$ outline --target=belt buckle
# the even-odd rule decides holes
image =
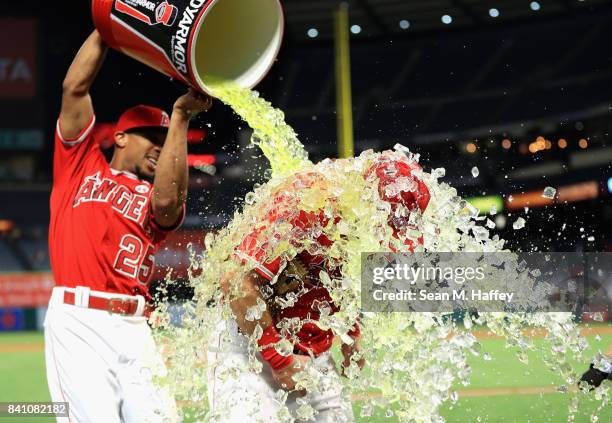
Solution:
[[[123,307],[125,301],[123,299],[115,297],[116,298],[111,298],[108,300],[109,310],[110,313],[117,314],[125,316],[127,313],[125,309]]]

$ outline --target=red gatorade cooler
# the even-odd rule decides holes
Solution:
[[[211,81],[230,80],[243,87],[251,88],[258,84],[268,72],[275,60],[281,45],[284,25],[283,11],[279,0],[93,0],[92,6],[94,23],[103,38],[108,45],[171,77],[179,79],[196,89],[211,95]]]

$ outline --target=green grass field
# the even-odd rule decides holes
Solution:
[[[529,354],[529,365],[519,362],[514,351],[506,348],[502,339],[482,339],[483,350],[493,358],[490,362],[478,357],[471,357],[472,382],[469,387],[457,387],[460,397],[456,404],[447,403],[441,412],[448,422],[549,422],[553,423],[567,421],[567,412],[570,395],[554,392],[554,387],[562,383],[561,379],[546,369],[535,353]],[[49,401],[44,368],[43,338],[41,333],[0,334],[0,402],[33,401]],[[575,422],[591,422],[590,416],[597,405],[590,395],[580,394],[579,410]],[[591,348],[586,357],[591,357],[598,348],[605,352],[612,343],[612,335],[607,334],[598,339],[594,336],[588,337]],[[375,417],[356,419],[360,422],[395,422],[394,418],[385,416],[386,410],[377,410]],[[52,422],[49,418],[31,418],[13,419],[0,417],[0,423],[17,422],[31,423]],[[612,423],[612,407],[608,406],[598,414],[598,422]],[[356,402],[355,415],[359,416],[359,406]],[[552,393],[539,393],[540,387]],[[575,363],[586,369],[587,363]],[[536,339],[535,343],[544,342]]]

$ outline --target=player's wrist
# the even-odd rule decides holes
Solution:
[[[189,121],[193,116],[193,111],[188,108],[181,105],[179,105],[175,104],[173,108],[172,115],[182,121],[190,122]]]
[[[293,355],[285,356],[281,355],[276,349],[274,345],[284,339],[282,337],[273,324],[265,329],[261,337],[258,341],[258,345],[262,348],[261,353],[262,358],[267,362],[274,371],[280,371],[292,365],[294,361]]]

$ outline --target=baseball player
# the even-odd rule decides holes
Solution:
[[[64,80],[61,110],[55,133],[53,180],[49,236],[50,258],[56,286],[53,290],[45,322],[45,346],[47,377],[52,400],[69,403],[69,417],[60,421],[113,423],[177,421],[174,399],[152,382],[155,375],[164,373],[163,363],[156,351],[147,320],[150,299],[148,284],[153,272],[155,253],[165,236],[177,228],[183,220],[188,178],[187,155],[187,134],[190,117],[211,107],[211,99],[191,91],[176,100],[171,117],[155,107],[136,106],[123,113],[116,127],[114,156],[108,164],[92,134],[95,118],[89,91],[108,50],[95,30],[85,42],[76,56]]]
[[[265,259],[265,238],[262,243],[260,234],[266,229],[290,223],[296,233],[306,233],[314,226],[326,226],[331,218],[321,213],[301,211],[292,205],[291,198],[296,198],[281,190],[273,200],[274,206],[263,222],[256,222],[235,253],[243,264],[249,263],[253,270],[239,277],[237,283],[233,275],[226,275],[221,282],[225,298],[229,298],[235,321],[225,321],[209,345],[209,402],[213,422],[219,423],[251,423],[302,420],[313,421],[299,408],[308,403],[314,411],[314,422],[354,422],[351,401],[343,395],[341,381],[329,352],[334,339],[332,330],[323,330],[310,321],[320,320],[322,305],[329,304],[327,312],[334,313],[338,310],[318,276],[323,270],[333,277],[339,276],[339,269],[332,267],[324,257],[311,254],[305,250],[298,253],[295,259],[281,270],[281,258]],[[376,172],[380,198],[392,204],[388,223],[396,235],[406,224],[394,218],[396,209],[400,204],[411,210],[425,210],[429,200],[429,192],[424,183],[413,174],[418,165],[383,154],[368,173]],[[343,371],[353,362],[362,369],[364,361],[360,354],[360,329],[357,323],[349,333],[354,342],[341,345]],[[248,339],[258,326],[264,330],[259,341],[260,353],[256,356],[264,364],[261,374],[235,370],[249,364]],[[296,339],[290,339],[292,349],[283,356],[273,346],[283,339],[279,323],[298,318],[301,324]],[[295,377],[300,371],[316,372],[317,388],[311,392],[295,392]],[[400,177],[412,178],[416,183],[416,189],[388,197],[385,187]],[[296,192],[317,182],[317,174],[297,175],[290,189]],[[265,303],[265,309],[259,318],[255,319],[246,312],[253,307]],[[298,298],[293,305],[278,307],[279,300],[287,299],[290,293]],[[315,241],[321,246],[329,247],[334,243],[322,233]],[[279,400],[279,387],[290,392],[285,403]],[[263,295],[270,292],[269,283],[279,274],[271,295]],[[230,295],[236,284],[243,295]],[[334,222],[341,221],[340,217],[336,216]]]

